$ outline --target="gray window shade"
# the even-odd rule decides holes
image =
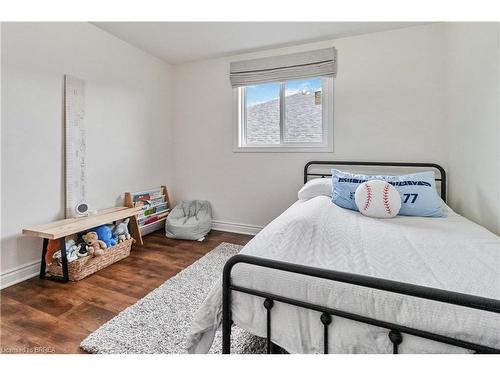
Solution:
[[[271,57],[242,61],[232,62],[230,66],[230,79],[233,87],[245,86],[255,84],[270,82],[299,79],[322,76],[327,77],[336,75],[336,50],[333,48],[324,49]]]

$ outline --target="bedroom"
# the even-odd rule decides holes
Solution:
[[[242,353],[458,353],[498,351],[500,195],[499,141],[500,29],[499,22],[409,22],[395,16],[393,22],[259,22],[258,14],[251,22],[134,22],[130,17],[112,22],[96,15],[91,22],[1,22],[2,183],[1,258],[1,353],[188,353],[223,352]],[[254,258],[230,258],[238,252],[267,260],[266,269],[237,263],[223,286],[223,265],[230,259],[253,263]],[[391,218],[369,217],[389,214],[360,209],[373,192],[374,207],[389,194]],[[91,232],[102,242],[91,240]]]

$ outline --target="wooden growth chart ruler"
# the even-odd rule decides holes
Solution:
[[[66,185],[66,218],[88,215],[89,207],[86,198],[86,134],[86,130],[84,125],[85,109],[85,82],[82,80],[73,76],[65,75],[65,163]]]

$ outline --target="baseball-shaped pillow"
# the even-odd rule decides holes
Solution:
[[[360,212],[364,215],[377,218],[390,218],[397,215],[401,207],[401,198],[399,193],[395,187],[385,181],[379,180],[370,180],[359,185],[355,192],[355,202]]]

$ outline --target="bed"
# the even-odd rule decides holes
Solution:
[[[234,324],[255,335],[267,338],[267,351],[272,354],[277,346],[293,353],[500,353],[500,242],[499,237],[457,214],[446,205],[446,174],[440,166],[426,163],[308,162],[304,169],[304,180],[329,176],[328,172],[311,172],[313,166],[375,166],[437,169],[445,218],[399,217],[387,220],[373,219],[331,204],[329,197],[319,196],[295,203],[251,240],[240,253],[227,261],[221,282],[214,286],[195,316],[187,342],[188,351],[192,353],[208,353],[217,328],[223,326],[223,353],[230,353],[231,326]]]

